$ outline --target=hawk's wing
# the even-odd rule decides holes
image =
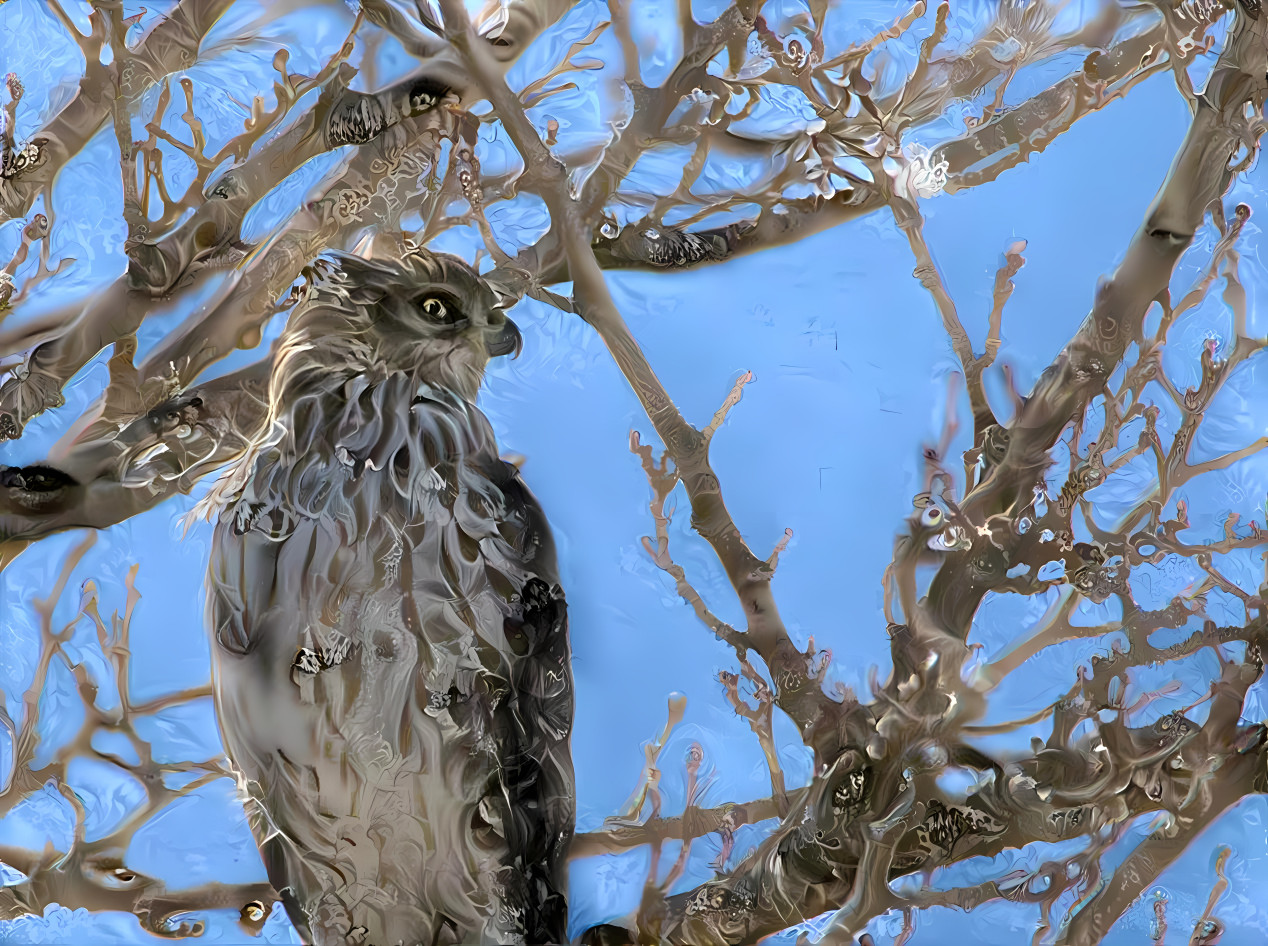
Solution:
[[[218,707],[227,751],[250,785],[258,810],[256,829],[270,874],[298,926],[320,943],[325,928],[342,943],[349,930],[365,926],[370,941],[564,942],[566,848],[574,820],[572,765],[569,748],[572,696],[565,604],[556,577],[553,545],[542,512],[513,467],[500,460],[484,416],[453,398],[411,398],[405,408],[380,390],[378,424],[331,425],[326,448],[291,460],[283,447],[262,454],[237,508],[227,509],[217,527],[208,584]]]

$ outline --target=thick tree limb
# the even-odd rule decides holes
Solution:
[[[463,53],[475,77],[505,126],[531,173],[540,183],[541,194],[550,209],[553,227],[558,229],[574,285],[574,297],[580,314],[600,335],[643,406],[676,467],[691,502],[693,527],[713,546],[744,609],[747,641],[762,656],[778,683],[777,703],[804,729],[817,718],[816,704],[829,702],[819,692],[817,700],[805,690],[809,684],[804,655],[797,651],[787,634],[770,591],[771,566],[750,551],[725,506],[717,479],[708,462],[707,439],[680,415],[615,306],[591,247],[590,228],[580,202],[569,195],[566,169],[549,152],[484,48],[477,42],[463,7],[457,0],[441,0],[448,36]],[[789,699],[799,693],[803,700]]]
[[[1246,119],[1245,107],[1262,108],[1268,89],[1265,73],[1268,57],[1263,38],[1264,22],[1239,14],[1217,65],[1199,102],[1192,125],[1165,181],[1114,274],[1097,287],[1093,309],[1074,338],[1044,372],[1017,419],[1010,425],[1005,456],[962,503],[964,515],[975,525],[983,525],[989,517],[1009,511],[1039,481],[1049,462],[1048,453],[1066,426],[1099,394],[1132,340],[1141,338],[1141,322],[1150,304],[1165,292],[1175,265],[1192,240],[1208,210],[1229,189],[1235,174],[1233,159],[1239,147],[1254,148],[1260,131]],[[930,588],[931,614],[938,625],[963,639],[982,596],[1007,567],[991,543],[980,537],[971,550],[949,555]]]
[[[50,487],[35,493],[17,484],[22,468],[3,468],[0,478],[0,569],[30,543],[45,535],[74,528],[102,529],[137,515],[173,495],[190,492],[203,476],[240,455],[263,421],[270,364],[264,361],[181,393],[124,427],[118,434],[79,444],[55,460],[58,476]]]

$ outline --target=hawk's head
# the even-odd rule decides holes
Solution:
[[[320,505],[315,493],[329,497],[329,463],[342,463],[357,477],[364,468],[382,469],[415,440],[445,440],[445,455],[466,450],[453,437],[477,443],[493,435],[474,405],[489,357],[519,352],[521,341],[518,330],[499,308],[496,295],[471,267],[458,258],[414,248],[401,258],[373,259],[335,252],[312,265],[310,288],[293,311],[278,346],[270,379],[268,411],[263,425],[244,453],[200,504],[195,515],[207,514],[240,500],[254,470],[260,473],[248,504],[307,501],[314,510]],[[424,477],[431,468],[429,463],[398,464],[408,477]],[[458,424],[434,424],[440,415],[462,418]],[[415,410],[421,401],[430,409]]]
[[[347,254],[330,254],[334,269],[295,310],[287,329],[283,347],[313,369],[340,375],[382,375],[403,372],[419,382],[452,391],[474,402],[489,358],[519,352],[521,339],[517,328],[498,307],[497,296],[471,267],[456,257],[415,248],[399,260],[364,258]]]

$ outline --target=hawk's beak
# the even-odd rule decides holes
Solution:
[[[522,349],[522,337],[515,323],[507,317],[502,324],[496,327],[490,327],[488,336],[486,340],[486,347],[490,358],[510,354],[518,357]]]

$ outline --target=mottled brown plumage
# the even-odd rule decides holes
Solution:
[[[297,308],[284,337],[271,384],[269,430],[223,483],[208,584],[217,705],[226,748],[242,779],[269,876],[306,941],[315,944],[565,943],[566,850],[574,819],[572,763],[568,751],[573,702],[565,610],[548,524],[514,467],[500,459],[491,428],[474,403],[488,357],[518,348],[519,337],[480,278],[458,259],[415,251],[398,263],[341,256]]]

